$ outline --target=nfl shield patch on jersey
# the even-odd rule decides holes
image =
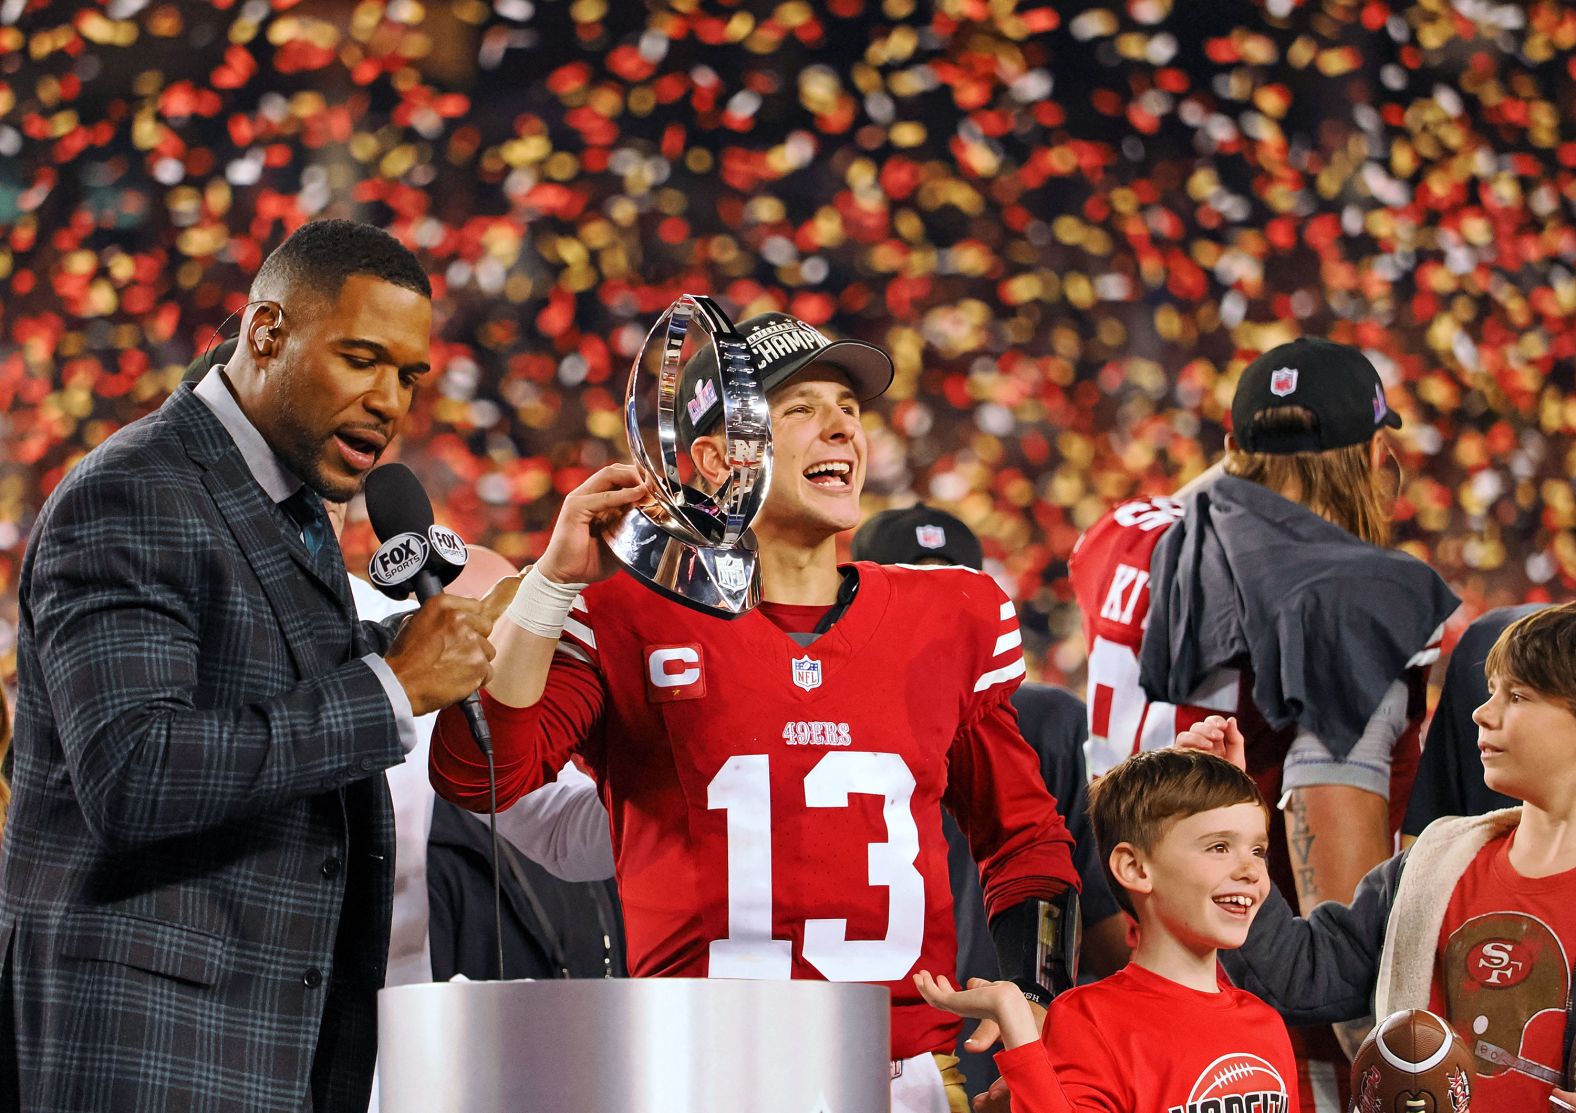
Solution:
[[[793,683],[802,689],[808,691],[818,688],[822,682],[822,671],[821,662],[812,658],[808,654],[803,657],[791,661]]]

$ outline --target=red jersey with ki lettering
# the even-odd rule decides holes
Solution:
[[[1172,498],[1154,497],[1119,504],[1080,538],[1069,561],[1069,574],[1084,620],[1087,648],[1087,700],[1090,722],[1086,754],[1090,776],[1098,776],[1135,752],[1171,746],[1177,734],[1212,714],[1235,715],[1245,739],[1248,771],[1271,806],[1269,868],[1275,883],[1288,897],[1298,892],[1286,842],[1284,813],[1277,806],[1284,794],[1284,764],[1298,732],[1295,724],[1275,730],[1252,701],[1254,676],[1247,664],[1215,670],[1184,705],[1149,701],[1140,684],[1139,652],[1151,607],[1149,584],[1152,553],[1167,530],[1184,516],[1184,504]],[[1428,667],[1438,656],[1438,634],[1402,674],[1407,688],[1405,725],[1389,753],[1389,827],[1392,837],[1399,831],[1420,757]],[[1299,1062],[1298,1084],[1307,1113],[1341,1113],[1349,1081],[1345,1055],[1327,1027],[1294,1029],[1292,1035]]]
[[[1008,700],[1025,672],[1014,608],[988,576],[963,568],[907,569],[860,563],[858,594],[830,630],[804,648],[758,611],[725,621],[671,602],[623,573],[586,589],[569,615],[542,699],[531,708],[512,709],[483,697],[494,738],[501,806],[552,778],[572,749],[583,753],[607,804],[633,975],[858,981],[887,984],[892,996],[893,1059],[952,1048],[961,1021],[922,1002],[909,978],[916,969],[949,970],[955,966],[955,939],[940,806],[952,811],[974,848],[990,913],[1076,885],[1069,838]],[[445,797],[475,809],[486,808],[486,772],[457,712],[441,714],[431,750],[434,784]]]
[[[1149,609],[1150,562],[1154,548],[1167,529],[1183,516],[1183,504],[1171,498],[1156,497],[1121,503],[1080,537],[1069,560],[1069,574],[1084,621],[1087,650],[1089,736],[1084,748],[1091,776],[1099,776],[1136,751],[1169,747],[1178,733],[1212,713],[1234,714],[1238,708],[1235,688],[1206,708],[1179,708],[1171,704],[1147,701],[1139,684],[1139,652]]]
[[[1060,995],[1050,1006],[1040,1041],[1000,1052],[995,1057],[1008,1084],[1013,1113],[1298,1113],[1301,1107],[1294,1082],[1295,1066],[1285,1024],[1271,1008],[1249,993],[1224,984],[1213,994],[1192,989],[1131,963],[1114,976]]]
[[[1466,870],[1449,896],[1429,1008],[1449,1021],[1475,1055],[1477,1076],[1472,1082],[1472,1107],[1485,1113],[1546,1109],[1550,1086],[1565,1087],[1568,1010],[1572,992],[1573,958],[1576,954],[1576,870],[1538,878],[1521,877],[1508,858],[1515,834],[1509,833],[1485,845]]]

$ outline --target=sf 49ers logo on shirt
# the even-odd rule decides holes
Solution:
[[[1289,1104],[1284,1080],[1271,1064],[1258,1056],[1246,1053],[1234,1053],[1219,1057],[1201,1072],[1184,1103],[1170,1106],[1168,1113],[1285,1113]]]
[[[706,694],[702,650],[698,645],[648,646],[645,651],[646,665],[646,686],[648,702],[659,703],[700,698]]]
[[[1515,941],[1507,939],[1487,939],[1477,944],[1470,952],[1467,964],[1468,972],[1479,984],[1497,988],[1509,988],[1526,979],[1533,965],[1518,953],[1520,949]]]

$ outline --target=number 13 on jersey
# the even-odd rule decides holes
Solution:
[[[843,750],[826,754],[803,779],[805,806],[813,808],[846,808],[851,794],[882,796],[886,840],[868,844],[868,884],[890,890],[886,936],[871,941],[847,938],[847,919],[812,919],[804,922],[802,958],[830,981],[886,982],[905,978],[921,954],[925,915],[924,880],[916,865],[919,854],[919,832],[910,808],[916,781],[900,754]],[[773,938],[773,890],[770,758],[764,754],[730,756],[708,785],[708,809],[726,811],[728,910],[728,936],[710,943],[708,975],[721,978],[789,979],[792,966],[792,941]]]

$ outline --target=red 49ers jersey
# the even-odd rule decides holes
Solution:
[[[909,979],[918,968],[949,972],[955,965],[955,939],[940,805],[952,810],[975,850],[990,913],[1076,883],[1066,833],[1008,700],[1025,672],[1015,611],[991,578],[963,568],[905,569],[861,563],[859,591],[843,616],[809,647],[802,647],[759,612],[726,621],[677,605],[622,574],[586,589],[571,613],[541,702],[525,710],[487,703],[499,758],[500,804],[536,786],[577,746],[591,766],[609,810],[631,971],[636,975],[803,979],[884,983],[893,994],[893,1058],[952,1049],[959,1021],[922,1003]],[[450,714],[434,737],[434,781],[445,795],[475,807],[478,783],[466,740]]]
[[[1136,751],[1170,746],[1177,734],[1211,714],[1236,715],[1247,741],[1247,765],[1271,804],[1282,796],[1280,767],[1296,734],[1295,723],[1277,730],[1269,725],[1252,700],[1253,677],[1249,667],[1222,667],[1206,678],[1184,706],[1149,701],[1140,684],[1139,652],[1151,607],[1149,579],[1152,553],[1168,529],[1183,517],[1183,505],[1175,499],[1156,497],[1119,504],[1080,538],[1069,561],[1069,573],[1084,620],[1088,650],[1087,681],[1090,734],[1085,751],[1090,774],[1096,777]],[[1437,658],[1439,631],[1408,664],[1402,678],[1409,686],[1405,727],[1391,749],[1391,830],[1398,830],[1420,753],[1420,730],[1425,708],[1427,668]],[[1290,878],[1283,870],[1271,870],[1279,883]],[[1281,851],[1272,849],[1272,866],[1276,865]]]
[[[1069,561],[1069,575],[1083,616],[1088,653],[1087,674],[1089,737],[1084,747],[1090,776],[1100,775],[1139,750],[1168,747],[1179,732],[1211,713],[1234,714],[1238,709],[1239,691],[1235,672],[1215,695],[1200,694],[1201,704],[1182,708],[1166,703],[1148,701],[1139,683],[1139,652],[1150,606],[1149,583],[1151,554],[1166,530],[1183,516],[1183,505],[1173,498],[1155,497],[1121,503],[1081,536]]]

